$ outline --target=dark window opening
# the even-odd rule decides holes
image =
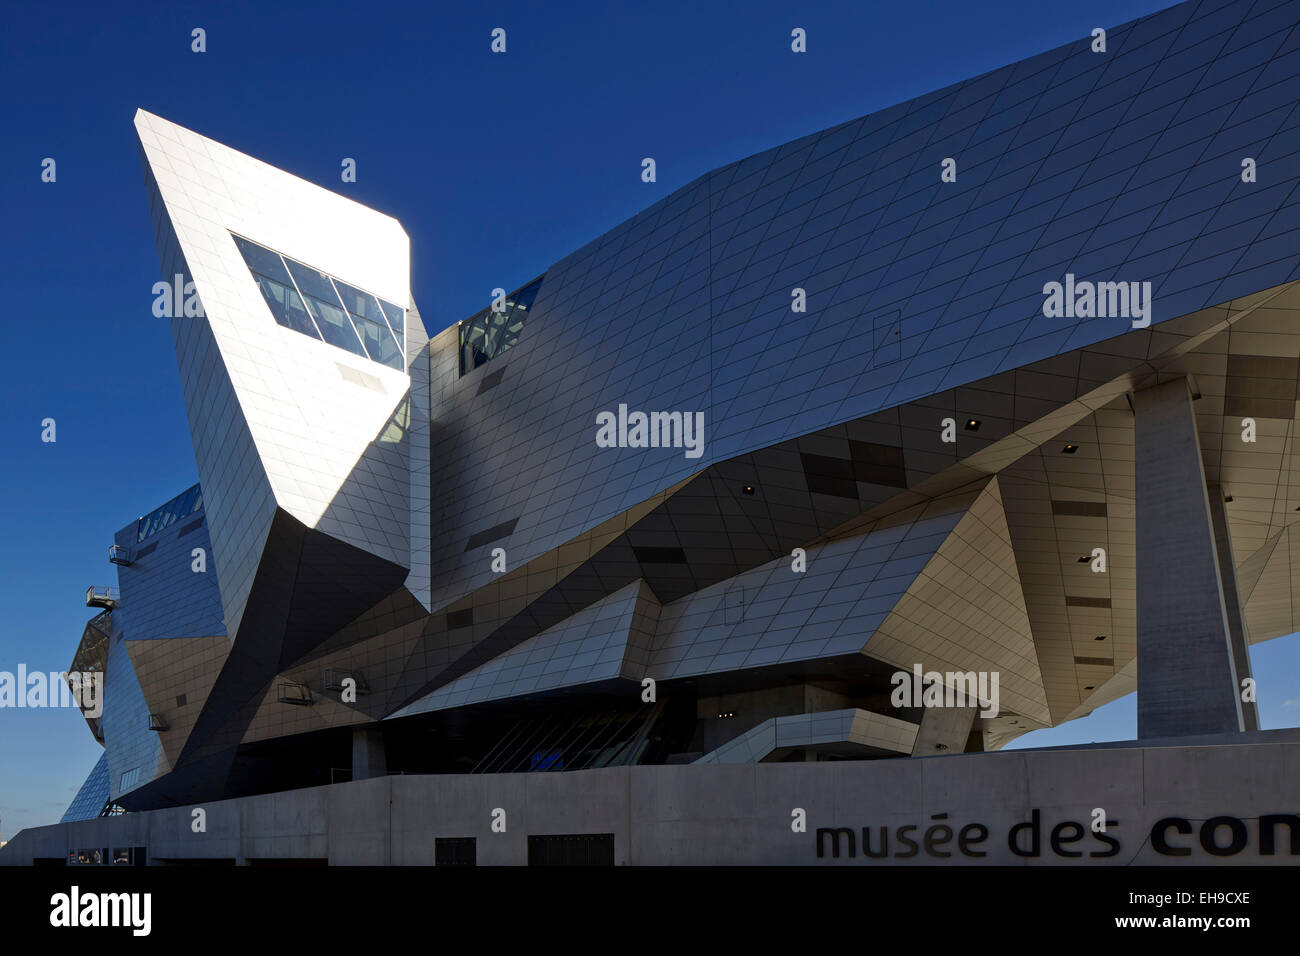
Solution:
[[[469,551],[508,536],[512,534],[519,518],[515,518],[474,534],[468,540],[465,551]]]
[[[598,834],[528,835],[528,866],[615,866],[614,833]]]
[[[490,307],[461,323],[459,332],[460,340],[460,372],[462,376],[508,350],[516,344],[544,277],[540,277],[506,298],[498,311]]]
[[[188,535],[202,526],[205,520],[201,517],[200,518],[182,527],[179,531],[177,535],[178,538]]]
[[[683,549],[679,547],[668,547],[634,546],[633,551],[638,563],[663,564],[687,564],[687,559]]]
[[[442,838],[435,838],[435,866],[476,866],[476,838],[472,837]]]

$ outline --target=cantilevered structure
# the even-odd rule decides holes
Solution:
[[[196,457],[198,486],[116,536],[117,596],[85,632],[108,677],[100,762],[74,815],[165,807],[392,773],[552,772],[623,765],[879,759],[995,750],[1024,732],[1069,721],[1136,689],[1141,738],[1234,734],[1259,728],[1250,693],[1248,644],[1299,631],[1294,565],[1300,557],[1300,469],[1295,447],[1300,374],[1300,17],[1294,4],[1189,2],[1108,31],[1102,53],[1089,38],[707,172],[539,274],[515,277],[518,291],[473,317],[421,314],[410,292],[410,242],[398,221],[142,110],[134,118],[163,278],[196,290],[203,313],[170,319]],[[926,671],[998,675],[998,708],[897,706],[892,674]],[[603,413],[628,423],[620,445],[596,440]],[[634,412],[657,413],[655,440],[638,443]],[[678,430],[702,418],[698,458]],[[1055,315],[1049,285],[1070,286]]]

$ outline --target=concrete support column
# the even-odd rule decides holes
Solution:
[[[1190,392],[1185,377],[1140,391],[1134,394],[1135,424],[1138,739],[1240,732],[1243,724],[1216,544]]]
[[[924,710],[912,753],[913,756],[925,756],[941,754],[960,754],[964,752],[979,708],[975,706],[965,707],[931,707]]]
[[[1208,489],[1210,508],[1228,622],[1230,646],[1234,665],[1239,699],[1242,681],[1252,676],[1248,634],[1235,572],[1235,562],[1227,523],[1223,491],[1216,485]],[[1244,730],[1251,731],[1260,729],[1257,703],[1241,701]]]
[[[353,730],[352,743],[352,779],[355,781],[387,775],[386,756],[382,729],[375,727],[358,727]]]

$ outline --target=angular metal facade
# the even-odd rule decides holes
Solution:
[[[1250,642],[1300,630],[1292,599],[1300,473],[1293,461],[1300,374],[1300,15],[1291,2],[1189,2],[1108,31],[1104,53],[1086,39],[710,171],[549,268],[497,331],[513,346],[465,365],[461,326],[428,337],[409,291],[409,241],[397,222],[143,111],[135,118],[164,277],[193,282],[205,314],[171,319],[205,507],[206,578],[190,570],[187,546],[146,587],[187,598],[164,612],[126,589],[137,568],[124,568],[119,628],[149,713],[165,715],[157,759],[122,802],[143,807],[314,782],[343,765],[352,729],[380,727],[392,770],[473,769],[500,751],[532,748],[538,770],[590,764],[605,735],[638,762],[879,757],[912,752],[924,712],[890,703],[890,674],[901,669],[997,672],[1001,713],[976,718],[956,749],[992,749],[1029,730],[1069,720],[1134,689],[1138,647],[1133,392],[1175,377],[1190,378],[1206,488],[1228,500],[1217,544]],[[320,329],[331,316],[297,271],[404,306],[404,370],[285,326],[266,290],[300,302]],[[1150,284],[1149,326],[1124,316],[1047,317],[1046,283],[1080,281]],[[632,410],[703,418],[698,455],[683,447],[601,447],[599,418]],[[268,286],[241,255],[237,237],[278,253],[297,278]],[[653,714],[634,726],[623,712],[650,677],[658,684]],[[1241,442],[1241,418],[1256,422],[1256,441]],[[1081,558],[1106,550],[1105,574]]]

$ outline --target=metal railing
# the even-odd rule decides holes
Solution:
[[[85,603],[87,607],[98,607],[108,609],[116,608],[120,601],[120,589],[114,586],[100,587],[91,586],[87,589]]]
[[[283,703],[309,706],[313,704],[313,700],[309,686],[304,683],[285,681],[279,683],[277,696],[278,702]]]

